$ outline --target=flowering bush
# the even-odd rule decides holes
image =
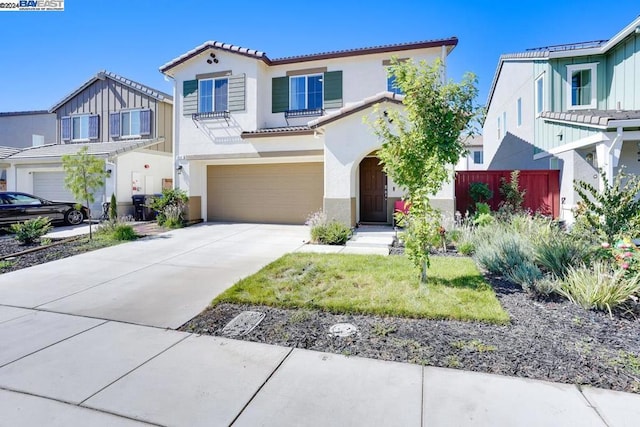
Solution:
[[[632,275],[640,273],[640,251],[636,245],[629,238],[625,237],[612,245],[608,242],[603,242],[598,252],[600,258],[608,261],[614,265]]]

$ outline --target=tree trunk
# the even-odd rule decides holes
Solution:
[[[427,282],[427,274],[428,264],[426,260],[423,263],[422,267],[421,276],[421,283],[426,284]]]

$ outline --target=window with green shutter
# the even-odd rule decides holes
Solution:
[[[183,115],[189,115],[196,114],[198,111],[198,80],[189,80],[183,82]]]
[[[272,78],[272,113],[286,112],[289,108],[289,77],[283,77]]]
[[[339,108],[343,107],[343,96],[342,71],[324,72],[324,109]]]

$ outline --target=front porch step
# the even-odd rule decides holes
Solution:
[[[395,234],[395,232],[392,227],[386,226],[362,226],[357,229],[351,239],[346,244],[347,247],[362,248],[382,248],[387,249],[392,244]]]

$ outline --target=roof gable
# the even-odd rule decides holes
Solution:
[[[146,96],[148,96],[162,102],[172,103],[173,99],[172,96],[160,91],[108,71],[103,70],[99,72],[84,83],[53,106],[51,108],[49,112],[54,112],[56,111],[73,98],[89,87],[98,80],[102,80],[109,79],[125,86]]]
[[[373,96],[364,99],[358,102],[344,107],[332,113],[309,122],[308,124],[309,128],[314,129],[342,119],[356,113],[366,109],[376,104],[384,102],[389,102],[397,104],[401,104],[405,96],[389,92],[381,92]]]
[[[391,52],[397,52],[409,50],[430,48],[444,46],[448,48],[447,53],[450,53],[453,48],[457,45],[458,40],[455,36],[451,38],[385,45],[325,52],[271,59],[267,56],[265,52],[216,41],[208,41],[183,54],[161,66],[159,70],[163,73],[167,74],[175,67],[190,60],[198,55],[211,49],[225,51],[259,60],[270,66],[346,57],[366,55]]]

